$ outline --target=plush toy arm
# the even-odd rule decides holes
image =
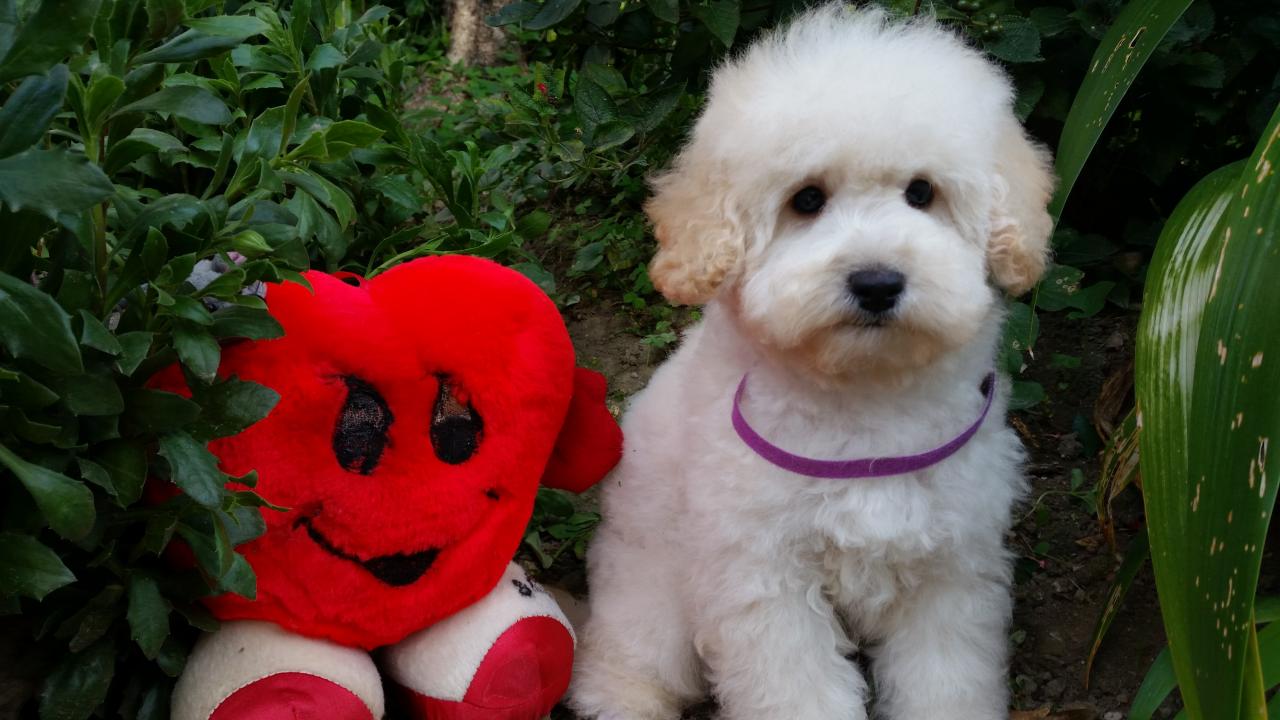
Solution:
[[[605,405],[607,386],[605,378],[600,373],[576,367],[574,391],[568,412],[541,482],[548,487],[579,492],[584,491],[602,479],[620,459],[622,448],[622,432]]]

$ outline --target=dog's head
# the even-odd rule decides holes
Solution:
[[[1051,224],[1046,208],[1053,182],[1048,155],[1029,140],[1013,114],[1010,82],[999,68],[932,21],[893,22],[877,11],[852,11],[833,4],[807,13],[787,28],[758,43],[715,72],[706,109],[671,170],[653,180],[655,194],[646,207],[661,245],[649,271],[655,285],[673,302],[695,304],[722,297],[754,339],[777,351],[794,354],[820,373],[837,376],[862,370],[918,368],[970,340],[997,314],[998,288],[1017,296],[1031,287],[1043,273]]]

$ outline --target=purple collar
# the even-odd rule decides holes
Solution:
[[[974,436],[988,414],[995,392],[995,375],[993,371],[985,377],[981,385],[985,400],[978,418],[955,438],[931,450],[913,455],[867,458],[848,460],[820,460],[792,454],[770,443],[753,429],[742,414],[741,402],[746,386],[748,375],[744,374],[735,393],[732,412],[732,424],[738,435],[751,450],[770,463],[787,471],[811,477],[829,479],[847,479],[881,477],[903,474],[922,470],[943,461],[959,450]]]

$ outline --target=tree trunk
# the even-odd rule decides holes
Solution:
[[[496,13],[506,4],[508,0],[450,0],[450,45],[447,56],[450,61],[471,66],[487,66],[497,63],[499,53],[506,44],[506,34],[502,29],[488,26],[485,22],[485,18]]]

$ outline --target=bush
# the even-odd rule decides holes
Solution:
[[[225,3],[196,0],[48,0],[26,3],[0,2],[0,227],[0,475],[0,612],[21,615],[39,658],[52,659],[38,705],[42,717],[83,718],[102,705],[126,717],[165,717],[168,692],[197,630],[217,626],[195,600],[216,591],[254,595],[254,574],[234,547],[261,534],[264,499],[252,492],[232,492],[204,442],[237,432],[267,414],[278,397],[270,389],[233,378],[218,380],[219,342],[281,334],[258,295],[242,290],[259,282],[298,278],[306,267],[372,272],[408,256],[470,249],[491,254],[516,244],[510,213],[480,217],[472,158],[447,154],[429,140],[410,136],[400,124],[405,48],[388,8],[343,0]],[[193,392],[189,398],[146,388],[148,376],[178,361]],[[161,558],[176,535],[194,550],[195,568],[175,572]],[[184,493],[155,506],[143,501],[147,479],[174,482]]]

